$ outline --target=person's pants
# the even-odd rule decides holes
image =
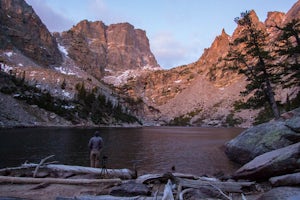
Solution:
[[[100,160],[100,150],[91,150],[90,155],[90,166],[95,168],[99,168]]]

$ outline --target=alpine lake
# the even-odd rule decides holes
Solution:
[[[60,164],[70,165],[89,166],[89,150],[87,145],[89,140],[98,129],[104,142],[104,147],[100,157],[107,156],[105,164],[106,168],[120,169],[124,168],[133,169],[137,169],[138,173],[163,173],[168,172],[172,169],[177,172],[198,175],[213,175],[220,172],[227,174],[234,172],[238,167],[228,159],[224,152],[224,145],[244,130],[240,128],[211,128],[189,127],[143,127],[139,128],[38,128],[0,129],[0,168],[11,167],[16,167],[26,162],[33,163],[39,163],[43,158],[53,155],[55,156],[47,161],[56,161]]]

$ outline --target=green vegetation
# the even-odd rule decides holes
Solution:
[[[105,96],[101,94],[97,94],[97,89],[95,88],[91,91],[87,91],[83,83],[76,85],[76,90],[78,91],[77,96],[77,109],[81,112],[77,113],[84,119],[89,119],[89,116],[93,122],[93,123],[98,124],[107,124],[109,120],[115,123],[132,123],[136,122],[140,123],[137,118],[131,115],[119,104],[114,105],[111,101],[107,100]]]
[[[199,114],[202,110],[203,109],[195,109],[195,110],[188,113],[184,115],[178,116],[180,117],[175,117],[172,121],[171,119],[168,125],[173,126],[190,126],[191,124],[190,125],[190,120],[195,116]]]
[[[214,65],[210,68],[209,69],[209,74],[208,72],[209,80],[212,81],[216,81],[216,69],[217,69],[216,65]]]
[[[98,89],[94,88],[89,92],[85,87],[84,82],[76,84],[75,89],[76,87],[77,92],[76,99],[71,101],[63,100],[56,97],[51,96],[49,92],[30,85],[25,82],[25,74],[22,78],[18,78],[15,76],[0,72],[0,79],[5,80],[5,84],[0,87],[0,92],[7,94],[13,95],[17,99],[24,101],[31,105],[36,105],[40,108],[53,112],[62,117],[73,122],[75,124],[80,123],[81,120],[91,120],[95,124],[104,124],[108,125],[111,123],[132,123],[139,122],[137,118],[131,115],[119,104],[115,105],[110,101],[103,95],[98,93]]]
[[[191,117],[189,116],[184,115],[184,116],[175,117],[174,119],[170,121],[168,125],[173,126],[190,126],[190,123]]]
[[[288,23],[283,27],[277,26],[278,25],[275,26],[277,29],[282,31],[282,33],[276,43],[276,52],[280,56],[286,56],[287,58],[285,62],[281,62],[280,64],[283,69],[282,72],[284,76],[288,76],[288,79],[284,79],[281,83],[283,84],[285,88],[288,88],[292,86],[300,86],[300,72],[299,68],[300,46],[300,35],[299,37],[300,29],[300,19],[293,19],[292,21]]]
[[[234,114],[232,111],[230,114],[226,116],[226,120],[225,121],[228,126],[233,127],[242,123],[243,121],[243,119],[241,118],[236,118],[235,119]]]

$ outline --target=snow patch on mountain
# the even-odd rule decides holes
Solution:
[[[102,78],[103,81],[109,84],[114,84],[112,85],[119,86],[124,84],[130,79],[135,78],[142,75],[142,74],[154,71],[161,70],[161,67],[155,67],[147,65],[139,69],[131,70],[127,70],[120,72],[113,72],[115,71],[108,69],[106,69],[104,70],[110,74],[114,74],[112,75],[107,75]]]
[[[65,46],[62,45],[58,43],[58,47],[60,51],[64,56],[68,56],[68,52]]]
[[[55,70],[63,74],[70,75],[76,75],[77,73],[72,70],[72,69],[60,66],[59,67],[55,67]]]
[[[9,51],[10,52],[5,52],[4,54],[9,57],[13,56],[13,52]]]

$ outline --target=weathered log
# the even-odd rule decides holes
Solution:
[[[287,186],[300,185],[300,172],[296,173],[290,174],[279,176],[273,177],[269,179],[269,181],[272,185],[273,186]]]
[[[231,182],[213,181],[194,180],[193,180],[178,178],[176,178],[177,181],[182,187],[187,188],[194,188],[198,189],[204,187],[210,187],[217,188],[222,191],[224,192],[235,193],[242,193],[243,191],[243,189],[248,188],[254,185],[256,183],[254,182]]]
[[[202,177],[191,174],[178,173],[176,173],[178,172],[174,173],[156,174],[145,174],[138,177],[137,176],[136,182],[141,183],[145,183],[149,182],[153,180],[160,180],[166,178],[166,174],[168,176],[172,175],[170,176],[181,178],[192,179],[196,180],[211,181],[218,181],[218,179],[216,178],[206,177]]]
[[[4,176],[0,176],[0,183],[22,184],[38,184],[42,183],[55,184],[61,184],[80,185],[90,185],[104,183],[110,183],[119,184],[122,182],[121,179],[117,178],[113,179],[71,179],[51,178],[40,178],[20,177],[16,177]]]
[[[144,174],[146,175],[139,176],[136,180],[137,183],[146,183],[150,181],[158,179],[158,180],[162,178],[164,176],[161,174]]]
[[[188,174],[175,172],[176,173],[171,173],[174,175],[172,176],[183,178],[191,179],[195,179],[204,178],[202,177],[196,176],[192,174]]]
[[[37,174],[38,170],[45,162],[47,160],[55,156],[53,155],[51,155],[41,160],[40,162],[36,167],[34,171],[33,176],[35,178]]]
[[[180,178],[195,179],[207,180],[208,181],[216,180],[218,179],[214,178],[201,177],[190,174],[178,173],[166,173],[164,174],[145,174],[138,177],[137,176],[136,182],[139,183],[147,183],[153,181],[153,180],[157,180],[161,181],[166,179],[167,177],[166,183],[167,181],[169,176],[178,177]]]
[[[153,197],[136,196],[132,197],[121,197],[109,195],[103,195],[99,196],[78,196],[73,199],[76,200],[153,200]],[[72,198],[71,200],[73,200]]]
[[[213,184],[210,184],[213,188],[219,192],[222,196],[229,200],[231,200],[231,198],[227,195],[219,188]]]
[[[193,188],[188,188],[180,192],[179,196],[179,200],[184,200],[184,194],[193,190]]]
[[[124,179],[130,179],[134,178],[135,174],[134,172],[128,169],[111,169],[95,168],[79,166],[62,165],[56,164],[50,164],[42,167],[54,171],[66,171],[79,174],[85,173],[86,174],[93,174],[104,175],[108,177],[114,177]],[[21,166],[26,167],[35,167],[38,165],[36,164],[24,164]]]
[[[3,175],[8,172],[13,171],[24,170],[29,169],[34,167],[32,166],[27,166],[23,164],[22,166],[16,167],[9,167],[1,169],[0,170],[0,175]]]
[[[162,200],[174,200],[174,198],[172,190],[172,185],[171,180],[168,180],[167,184],[165,185],[164,192]]]

